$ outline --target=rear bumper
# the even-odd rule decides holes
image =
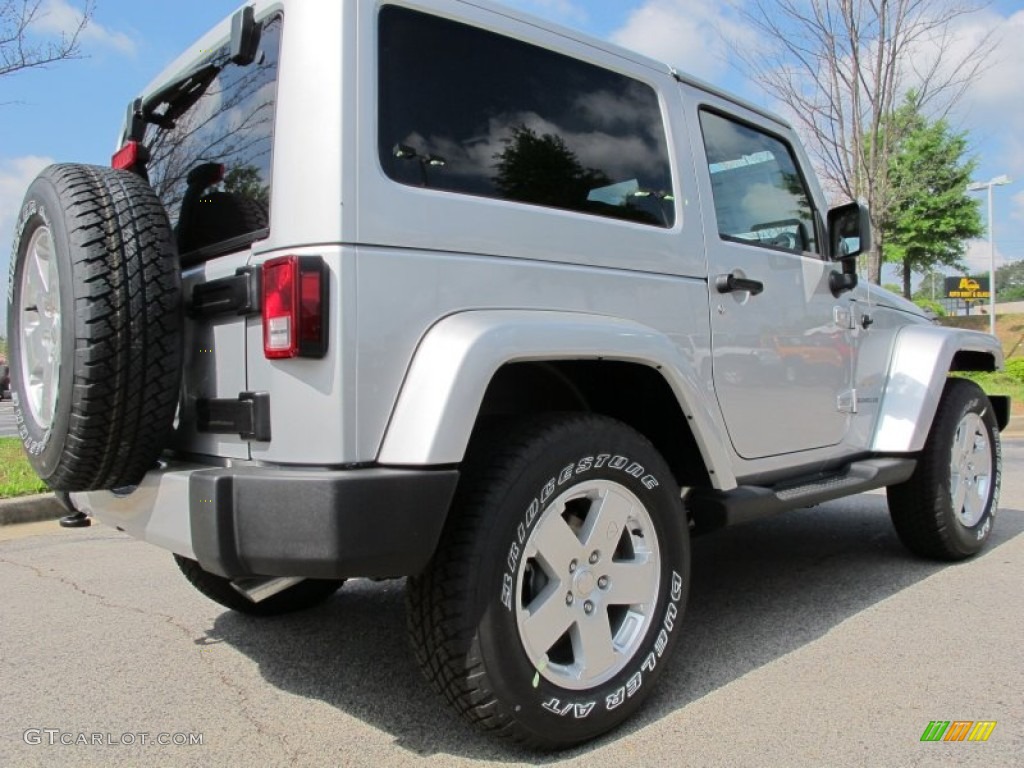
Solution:
[[[384,468],[332,471],[254,467],[217,468],[173,464],[149,473],[139,488],[126,495],[102,492],[73,495],[76,506],[135,536],[197,560],[205,570],[231,578],[254,576],[293,576],[325,578],[405,576],[417,573],[426,565],[437,544],[458,479],[457,470],[415,470]]]

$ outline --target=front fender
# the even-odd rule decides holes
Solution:
[[[898,332],[872,445],[872,451],[883,453],[903,453],[923,450],[949,372],[958,353],[967,352],[991,356],[994,370],[1003,366],[1003,352],[999,341],[989,334],[922,324],[905,326]]]
[[[429,330],[417,348],[386,431],[378,459],[381,464],[392,466],[440,465],[461,463],[486,390],[493,376],[505,363],[597,359],[644,364],[657,369],[669,384],[689,422],[714,484],[725,490],[736,486],[721,430],[700,393],[701,383],[688,360],[667,336],[651,328],[628,320],[594,315],[548,311],[492,310],[464,312],[442,319]]]

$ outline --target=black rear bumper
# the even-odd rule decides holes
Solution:
[[[193,471],[189,480],[189,507],[192,544],[197,560],[205,570],[230,578],[254,576],[299,576],[313,578],[380,577],[412,575],[421,571],[435,551],[459,477],[456,470],[413,470],[382,468],[335,471],[273,469],[258,467]]]

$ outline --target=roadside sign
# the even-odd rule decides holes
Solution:
[[[989,277],[945,277],[946,298],[973,301],[987,300],[991,297]]]

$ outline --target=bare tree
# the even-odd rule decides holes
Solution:
[[[80,38],[94,12],[94,0],[86,0],[79,16],[67,29],[49,34],[40,31],[40,24],[45,20],[47,13],[43,0],[0,0],[0,77],[23,70],[41,67],[63,60],[77,58],[80,54]]]
[[[742,13],[766,42],[763,49],[736,51],[758,82],[787,108],[808,147],[820,175],[833,193],[866,201],[871,209],[873,248],[867,257],[868,275],[873,282],[880,283],[884,231],[879,226],[901,192],[888,185],[885,173],[900,138],[891,119],[907,92],[914,92],[918,108],[936,118],[944,118],[984,69],[994,46],[990,36],[954,54],[953,28],[956,21],[980,9],[972,0],[749,0]]]

